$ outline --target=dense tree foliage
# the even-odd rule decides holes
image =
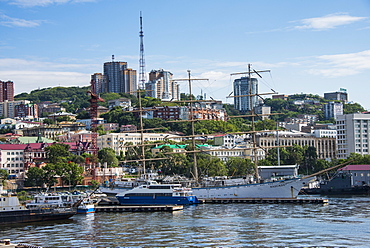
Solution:
[[[5,184],[5,180],[7,179],[9,175],[8,171],[4,169],[0,169],[0,181],[1,185],[4,185]]]
[[[100,161],[101,164],[105,164],[106,163],[108,167],[117,167],[118,165],[118,160],[115,154],[115,151],[111,148],[103,148],[98,151],[98,157]]]
[[[364,112],[365,110],[360,104],[356,103],[347,103],[349,104],[344,104],[343,109],[344,114],[348,114],[360,112]]]
[[[47,88],[34,90],[29,93],[22,93],[14,97],[15,100],[29,100],[35,103],[39,103],[45,101],[49,101],[62,104],[60,105],[66,108],[67,112],[75,113],[77,110],[89,107],[89,103],[88,101],[90,97],[87,92],[90,87],[55,87],[51,88]]]
[[[305,114],[318,115],[320,121],[324,121],[323,105],[333,101],[331,100],[327,100],[317,95],[307,94],[297,94],[295,95],[291,95],[287,100],[281,99],[273,99],[269,98],[265,99],[265,104],[271,107],[271,113],[280,113],[280,115],[276,115],[271,117],[272,119],[282,121],[286,118],[291,117],[296,117],[300,114]],[[356,103],[347,103],[343,104],[344,114],[354,113],[366,111],[360,104]],[[298,102],[295,101],[302,101]]]
[[[24,185],[27,187],[40,187],[43,185],[44,181],[44,175],[45,171],[43,169],[36,167],[30,167],[26,173],[26,178],[24,182]]]

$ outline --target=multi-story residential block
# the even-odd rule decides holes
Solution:
[[[31,104],[33,103],[25,104],[21,103],[23,104],[16,105],[15,108],[14,116],[17,117],[21,118],[34,119],[38,119],[39,115],[38,114],[38,108],[37,104]]]
[[[17,178],[22,177],[20,176],[24,174],[25,168],[25,164],[24,166],[25,161],[24,150],[27,145],[23,144],[0,144],[0,168],[3,169],[7,170],[10,176],[14,178]]]
[[[101,149],[107,147],[112,148],[118,156],[123,151],[124,155],[127,150],[126,143],[130,143],[133,145],[138,145],[142,144],[141,133],[112,133],[104,135],[98,136],[97,141],[97,146]],[[143,141],[146,142],[164,141],[171,140],[178,142],[183,141],[181,136],[163,133],[143,133]]]
[[[337,119],[335,118],[339,115],[343,115],[343,105],[342,103],[330,102],[323,106],[324,108],[324,116],[326,120],[327,120],[331,118]]]
[[[336,159],[336,139],[333,137],[324,137],[320,138],[316,137],[312,134],[310,134],[299,132],[294,132],[278,131],[279,136],[278,140],[275,132],[268,132],[257,135],[257,146],[261,147],[266,149],[266,151],[277,146],[277,145],[282,146],[287,146],[298,145],[303,147],[306,146],[315,147],[318,159]]]
[[[0,102],[9,101],[14,101],[14,83],[11,81],[1,81],[0,79]]]
[[[125,93],[136,94],[137,87],[136,76],[136,70],[133,70],[127,67],[127,62],[117,62],[113,61],[111,62],[106,62],[103,67],[104,71],[104,75],[103,79],[100,93],[104,92]]]
[[[22,104],[25,105],[30,104],[30,101],[26,100],[11,101],[5,100],[2,102],[0,102],[0,116],[2,116],[6,118],[8,117],[10,118],[14,118],[15,116],[15,107]]]
[[[176,100],[180,100],[180,96],[179,85],[178,83],[172,80],[172,78],[173,74],[171,72],[161,69],[159,70],[152,70],[149,74],[149,80],[150,81],[145,84],[145,88],[147,91],[148,96],[160,99],[164,101]]]
[[[256,95],[258,92],[258,81],[256,78],[242,77],[239,79],[235,79],[234,82],[234,103],[235,109],[236,109],[244,113],[248,111],[251,111],[258,103],[258,96]]]
[[[369,155],[370,133],[370,113],[368,112],[366,113],[357,113],[341,115],[338,115],[336,120],[337,130],[337,140],[338,154],[337,159],[343,159],[348,158],[351,153],[355,153],[363,155]]]

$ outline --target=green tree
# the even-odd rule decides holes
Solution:
[[[343,105],[343,112],[344,114],[348,114],[360,112],[364,112],[365,110],[360,104],[356,103],[348,103]]]
[[[4,169],[0,169],[0,181],[3,186],[5,185],[5,181],[6,181],[9,175],[8,171]]]
[[[110,167],[117,167],[118,165],[118,160],[115,154],[115,151],[111,148],[103,148],[98,151],[98,157],[100,161],[102,164],[107,163],[107,166]]]
[[[230,158],[226,161],[225,165],[228,170],[228,175],[231,176],[236,176],[240,177],[241,176],[245,176],[250,174],[254,174],[254,165],[250,159],[246,159],[238,157],[228,157]]]
[[[302,163],[300,167],[300,173],[304,174],[305,173],[308,175],[318,171],[316,167],[317,165],[317,152],[315,147],[309,146],[310,147],[306,147],[304,151],[304,157]]]
[[[78,184],[82,183],[83,178],[82,174],[84,171],[83,167],[80,166],[72,162],[68,162],[70,163],[63,164],[63,175],[60,175],[63,181],[64,182],[74,187]]]
[[[44,167],[42,168],[44,171],[43,184],[44,182],[47,186],[49,188],[53,186],[59,181],[56,179],[57,173],[57,169],[55,165],[51,163],[49,163]]]
[[[53,124],[54,124],[54,121],[51,119],[45,119],[44,118],[43,123],[48,125]]]
[[[26,173],[26,178],[24,182],[24,185],[28,187],[40,187],[43,185],[45,176],[45,172],[43,169],[36,167],[30,167]]]
[[[70,146],[66,144],[60,143],[55,143],[45,148],[45,151],[47,151],[47,155],[50,162],[55,163],[61,161],[67,162],[68,160],[72,155],[69,151]]]
[[[265,119],[267,120],[263,120],[256,122],[255,126],[255,130],[275,130],[276,128],[276,123],[275,121],[270,119]]]
[[[197,156],[198,174],[201,176],[226,176],[228,172],[228,171],[225,165],[219,158],[210,156],[211,155],[203,154],[198,154]]]

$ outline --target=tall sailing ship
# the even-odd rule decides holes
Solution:
[[[198,199],[231,198],[235,199],[240,198],[283,198],[287,199],[296,198],[303,187],[308,185],[308,182],[314,178],[312,177],[308,177],[302,178],[298,177],[272,182],[260,182],[258,172],[257,159],[256,134],[254,126],[254,117],[255,115],[253,107],[249,116],[252,118],[252,127],[253,145],[255,169],[255,179],[256,183],[250,183],[243,179],[227,180],[221,180],[214,184],[213,185],[209,184],[206,185],[199,182],[197,165],[196,152],[203,152],[201,151],[192,151],[194,160],[193,175],[195,184],[191,186],[193,193]],[[194,148],[196,147],[195,142],[193,111],[192,100],[190,100],[190,118],[192,133],[192,144]],[[141,134],[143,135],[142,112],[140,94],[139,94]],[[190,70],[188,70],[188,79],[190,96],[192,96],[191,87],[191,80],[204,80],[202,79],[191,79]],[[250,80],[251,74],[255,73],[259,75],[257,71],[251,71],[250,65],[248,65],[248,72],[239,74],[247,74]],[[145,158],[143,158],[144,172],[145,174]],[[256,96],[257,94],[253,95],[251,91],[248,96]],[[142,144],[142,154],[145,154],[144,149]],[[251,102],[250,106],[253,106]]]
[[[256,140],[256,133],[254,125],[254,117],[256,116],[252,101],[252,96],[258,96],[257,93],[252,94],[252,87],[249,87],[249,94],[242,97],[249,96],[249,106],[251,107],[250,116],[252,119],[252,136],[255,171],[255,179],[257,183],[248,183],[244,180],[239,179],[233,180],[222,180],[218,182],[217,186],[213,185],[202,187],[196,186],[192,188],[194,194],[199,199],[208,199],[221,198],[225,199],[250,198],[296,198],[303,187],[308,185],[308,182],[314,178],[312,177],[308,177],[302,178],[298,177],[277,181],[260,183],[259,179]],[[259,72],[252,70],[250,64],[248,66],[248,72],[231,74],[233,75],[238,74],[247,74],[249,82],[251,83],[251,74],[257,74],[260,78]],[[191,87],[190,78],[190,73],[189,76],[189,87]],[[194,125],[194,123],[191,119],[191,124]],[[197,175],[196,170],[193,175]],[[194,132],[194,127],[191,128]],[[193,160],[196,164],[196,159]],[[197,169],[195,164],[194,169]],[[266,72],[265,70],[260,72]],[[191,112],[191,118],[193,115]]]

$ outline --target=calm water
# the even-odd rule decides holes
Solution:
[[[265,247],[288,246],[292,247],[313,246],[370,247],[369,239],[370,235],[370,197],[354,197],[350,198],[329,198],[329,205],[311,204],[296,205],[290,204],[277,204],[261,205],[244,204],[202,205],[185,207],[184,210],[171,213],[167,212],[141,213],[98,213],[86,215],[76,215],[69,220],[57,222],[6,226],[0,226],[0,238],[10,238],[13,243],[25,243],[47,247],[174,247],[242,247],[251,246]]]

